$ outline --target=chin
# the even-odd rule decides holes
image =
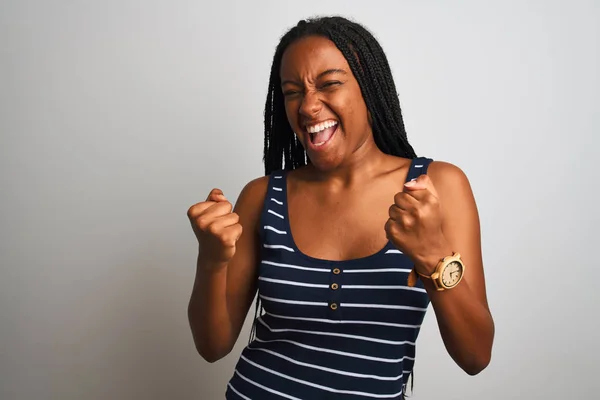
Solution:
[[[311,165],[316,169],[322,172],[327,172],[335,170],[342,164],[343,157],[336,157],[332,158],[328,157],[327,158],[323,157],[315,157],[313,158],[309,157]]]

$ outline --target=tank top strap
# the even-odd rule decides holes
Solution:
[[[287,208],[287,175],[285,170],[276,170],[269,174],[267,189],[260,218],[260,224],[258,228],[260,243],[260,259],[264,261],[269,259],[269,250],[280,247],[289,248],[289,233],[287,232],[286,219],[288,215]],[[260,297],[261,293],[259,284],[255,300],[255,311],[248,342],[249,344],[256,338],[257,318],[262,315],[263,306]],[[260,275],[261,267],[258,265]]]
[[[414,180],[418,178],[421,174],[426,174],[429,166],[433,159],[425,157],[415,157],[412,161],[407,175],[406,182]]]
[[[288,216],[287,207],[287,175],[285,170],[273,171],[269,176],[268,187],[265,197],[260,221],[259,234],[261,239],[262,245],[268,244],[271,234],[277,235],[280,240],[287,242],[285,236],[288,236],[286,220]]]

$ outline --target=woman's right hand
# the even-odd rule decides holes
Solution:
[[[198,203],[190,207],[187,214],[200,246],[200,257],[204,265],[214,267],[225,267],[233,257],[236,250],[236,244],[242,233],[242,227],[239,221],[239,217],[236,213],[232,212],[232,205],[226,198],[220,189],[213,189],[209,194],[206,201]]]

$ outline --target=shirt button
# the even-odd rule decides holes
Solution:
[[[334,268],[332,272],[337,275],[340,274],[341,270],[338,268]]]
[[[333,283],[331,286],[331,289],[336,290],[340,287],[339,286],[337,283]]]
[[[339,306],[335,303],[332,303],[330,306],[330,307],[332,310],[336,310],[338,307]]]

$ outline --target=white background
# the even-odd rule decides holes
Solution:
[[[414,399],[597,399],[598,335],[598,173],[593,158],[598,155],[599,111],[599,2],[590,1],[342,1],[267,2],[3,0],[0,11],[0,399],[221,399],[248,334],[248,323],[231,355],[215,364],[207,364],[195,352],[185,313],[195,271],[196,243],[186,217],[187,208],[217,186],[234,202],[245,183],[262,174],[263,110],[273,52],[280,36],[299,19],[318,14],[339,14],[357,19],[374,33],[387,52],[398,87],[410,141],[420,155],[455,163],[469,175],[480,210],[488,294],[497,329],[492,364],[478,376],[468,377],[451,360],[443,348],[433,313],[429,312],[418,343]]]

